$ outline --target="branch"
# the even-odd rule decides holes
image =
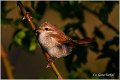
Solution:
[[[12,72],[12,68],[8,59],[8,57],[4,49],[3,48],[2,46],[1,49],[1,58],[5,67],[6,71],[6,72],[8,79],[13,79],[14,78]]]
[[[85,9],[86,10],[93,14],[102,21],[100,18],[98,13],[92,10],[85,6],[81,4],[80,5],[81,9]],[[119,31],[112,25],[108,22],[104,22],[106,23],[102,22],[103,23],[116,32],[118,35],[119,33]]]
[[[29,24],[30,24],[33,31],[36,30],[37,27],[35,26],[32,20],[32,17],[30,15],[25,9],[22,3],[20,2],[22,1],[18,1],[17,4],[20,8],[23,14],[24,14],[25,20],[26,18]],[[48,61],[48,65],[49,63],[52,69],[56,75],[58,79],[62,79],[62,77],[60,73],[54,63],[50,61],[51,56],[46,52],[40,44],[38,40],[37,40],[43,51],[44,52],[46,53],[44,54],[47,61]],[[36,37],[37,39],[37,36]]]

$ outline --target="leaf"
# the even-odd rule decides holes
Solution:
[[[22,46],[22,40],[26,35],[24,30],[19,31],[17,34],[16,34],[14,38],[14,42],[20,46],[21,44]]]
[[[78,28],[82,34],[83,37],[86,38],[87,38],[85,29],[84,28],[82,25],[83,24],[79,22],[76,26],[78,26]]]
[[[9,51],[11,51],[13,46],[22,46],[23,45],[22,40],[26,37],[26,33],[27,29],[25,27],[24,29],[20,29],[16,30],[14,34],[12,39],[13,39],[9,46]]]
[[[115,52],[116,53],[117,52],[109,48],[103,48],[103,51],[102,49],[103,54],[98,57],[99,58],[107,57],[111,58],[115,58],[116,56]]]
[[[100,52],[104,53],[99,56],[98,57],[97,59],[105,58],[108,57],[112,59],[116,58],[114,59],[116,59],[118,55],[118,54],[119,53],[114,50],[110,48],[110,46],[115,44],[118,43],[119,45],[119,38],[118,37],[114,37],[113,39],[106,42],[103,47],[102,51]]]
[[[100,19],[103,23],[107,23],[108,21],[108,14],[105,14],[102,10],[100,13]]]
[[[106,39],[105,38],[102,32],[97,28],[95,28],[94,34],[100,38],[102,39]]]
[[[60,12],[62,19],[71,18],[75,17],[74,16],[73,8],[70,4],[70,3],[66,1],[61,3],[62,2],[56,2],[58,1],[54,2],[51,2],[50,8],[51,7],[53,9],[58,10],[56,11]]]
[[[36,38],[33,38],[30,43],[29,51],[31,52],[35,51],[37,47],[37,43],[35,39]]]
[[[94,74],[90,71],[92,70],[86,69],[83,68],[84,74],[85,72],[90,79],[93,75]]]
[[[108,17],[109,13],[113,10],[114,4],[114,2],[112,1],[108,1],[110,2],[106,1],[100,10],[99,15],[100,20],[101,19],[103,23],[107,23],[108,21]]]
[[[38,13],[32,13],[31,16],[36,19],[38,20],[43,16]]]
[[[98,51],[99,53],[99,48],[97,42],[96,41],[91,43],[89,48],[97,53]]]
[[[119,62],[119,58],[118,56],[117,64],[114,64],[113,60],[111,60],[109,61],[105,71],[103,72],[106,73],[111,73],[115,75],[114,77],[117,79],[119,75],[119,64],[118,66]]]
[[[79,46],[76,50],[76,52],[75,52],[78,58],[77,59],[76,61],[79,65],[81,63],[86,64],[87,62],[87,55],[88,51],[86,46]]]
[[[117,47],[119,44],[119,37],[114,37],[113,39],[106,42],[106,44],[111,45],[115,44]]]
[[[71,24],[67,24],[64,28],[64,33],[68,35],[72,29],[73,30],[74,30],[78,28],[78,25],[77,27],[75,22],[74,25],[72,22]]]
[[[76,48],[74,48],[69,56],[65,57],[65,60],[66,66],[68,70],[68,71],[72,71],[72,70],[76,71],[78,67],[81,67],[81,63],[86,64],[87,60],[87,50],[86,46],[76,46]],[[73,62],[73,60],[76,55],[76,58]]]
[[[68,24],[66,25],[64,30],[65,34],[69,34],[72,29],[73,31],[77,29],[80,30],[81,34],[86,38],[87,38],[85,29],[83,27],[80,22],[76,23]],[[78,37],[78,36],[77,35],[77,37]]]
[[[103,55],[100,55],[96,58],[98,59],[109,58],[107,55],[101,54]]]
[[[73,56],[74,58],[75,54],[70,54],[70,55],[65,57],[64,60],[65,58],[65,63],[66,67],[69,72],[73,69],[72,64]]]
[[[107,12],[105,13],[110,13],[113,9],[115,5],[115,2],[111,1],[107,2],[109,1],[105,1],[105,4],[102,6],[106,9],[103,10]]]
[[[60,11],[62,7],[63,6],[59,3],[61,2],[55,1],[54,2],[50,2],[50,7],[53,9]]]
[[[39,1],[36,8],[35,9],[35,10],[37,14],[37,15],[38,18],[36,19],[40,20],[42,15],[44,14],[47,6],[46,5],[45,1]]]
[[[84,14],[83,9],[81,9],[79,2],[75,1],[73,5],[71,5],[73,9],[74,13],[75,16],[77,16],[75,17],[79,19],[80,23],[83,23],[84,21]]]

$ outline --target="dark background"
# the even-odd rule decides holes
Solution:
[[[30,13],[33,18],[34,23],[39,27],[40,23],[46,21],[47,21],[55,25],[73,39],[83,39],[90,38],[94,40],[94,43],[88,45],[84,45],[78,46],[74,49],[73,50],[69,56],[58,59],[55,62],[60,72],[64,78],[74,79],[79,78],[77,79],[82,79],[101,78],[105,79],[109,78],[111,79],[118,78],[119,74],[119,19],[119,5],[118,1],[63,1],[42,1],[38,2],[30,1],[24,1],[22,2],[26,9]],[[26,20],[22,20],[23,16],[19,8],[14,1],[7,1],[3,2],[2,0],[1,5],[1,44],[2,46],[5,50],[8,56],[9,62],[11,63],[13,74],[15,79],[50,79],[57,78],[51,69],[51,68],[46,69],[47,62],[44,57],[43,53],[36,40],[32,31],[32,30]],[[8,78],[7,75],[5,67],[4,68],[3,58],[0,59],[2,59],[1,70],[1,78],[4,79]],[[93,73],[102,73],[115,74],[115,76],[100,76],[93,76]]]

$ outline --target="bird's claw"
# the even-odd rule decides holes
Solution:
[[[46,67],[46,68],[50,68],[52,66],[49,64],[55,62],[50,58],[49,57],[48,62],[49,62]]]

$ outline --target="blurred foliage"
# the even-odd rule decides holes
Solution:
[[[107,1],[105,2],[104,3],[101,9],[100,8],[99,16],[102,22],[104,23],[108,22],[108,16],[110,12],[111,12],[114,7],[115,2],[112,1],[108,2]]]
[[[67,68],[70,73],[69,78],[83,78],[85,77],[80,77],[78,69],[79,68],[81,67],[82,70],[81,63],[86,64],[87,62],[87,57],[88,51],[87,53],[87,48],[89,48],[97,53],[99,52],[103,52],[102,53],[97,59],[101,59],[107,57],[109,57],[111,59],[108,64],[108,66],[105,71],[104,73],[114,73],[116,74],[115,78],[117,78],[119,69],[119,59],[118,54],[119,56],[119,50],[115,52],[114,50],[107,48],[110,46],[115,44],[119,44],[119,38],[117,37],[116,36],[113,40],[109,41],[106,42],[102,50],[101,51],[99,50],[97,42],[96,42],[96,37],[100,38],[101,39],[105,40],[105,36],[104,35],[99,29],[99,28],[96,27],[94,30],[94,34],[95,34],[94,38],[93,38],[95,41],[94,43],[90,44],[90,46],[84,46],[86,45],[80,46],[76,47],[78,48],[73,49],[72,54],[66,57],[65,58],[66,66]],[[61,13],[61,15],[63,19],[76,17],[76,19],[77,17],[79,21],[78,23],[70,24],[66,25],[64,31],[68,36],[69,34],[71,29],[74,31],[77,29],[79,30],[84,37],[85,38],[87,38],[86,32],[82,25],[84,22],[84,14],[83,10],[87,8],[83,8],[83,6],[86,7],[86,6],[81,3],[83,2],[72,1],[74,2],[51,2],[51,7]],[[103,5],[100,10],[98,14],[99,19],[104,23],[107,23],[108,21],[108,16],[113,9],[115,4],[117,3],[115,2],[110,1],[108,2],[104,2]],[[83,72],[84,72],[88,75],[91,75],[86,77],[89,78],[112,78],[110,77],[95,77],[93,76],[91,71],[89,70],[84,71],[84,69]],[[72,36],[70,35],[73,39],[79,39],[79,37],[77,36]],[[80,7],[78,7],[82,4],[82,8]],[[94,10],[93,13],[94,14],[96,14],[97,12],[94,13]],[[88,9],[89,7],[86,9],[89,11]],[[120,45],[116,45],[117,47]],[[75,56],[76,58],[74,61]],[[112,67],[115,66],[116,68]],[[91,3],[92,5],[92,2]],[[112,65],[113,64],[115,65]]]
[[[25,6],[26,10],[30,13],[34,20],[35,19],[37,21],[41,20],[43,15],[44,15],[45,11],[47,8],[47,6],[50,6],[48,7],[57,11],[61,14],[62,19],[73,18],[77,18],[79,22],[75,23],[71,23],[67,24],[64,28],[64,32],[68,35],[73,39],[78,39],[80,38],[76,35],[74,36],[69,33],[72,31],[79,30],[84,38],[88,38],[87,36],[86,31],[83,26],[84,21],[85,22],[84,10],[86,10],[92,13],[98,17],[103,24],[106,23],[107,23],[107,27],[113,29],[116,33],[115,29],[110,27],[114,27],[110,25],[109,26],[108,21],[109,15],[118,1],[107,1],[100,4],[103,5],[99,10],[99,12],[93,11],[91,11],[91,7],[86,6],[85,3],[86,2],[78,1],[52,1],[48,3],[47,1],[41,1],[36,4],[36,7],[34,1],[31,1],[31,8],[35,11],[33,11],[28,7]],[[96,35],[92,38],[95,42],[89,45],[81,45],[76,47],[78,48],[74,48],[72,52],[73,53],[66,57],[65,56],[65,61],[66,67],[69,72],[69,74],[68,78],[74,79],[83,78],[104,78],[113,78],[111,77],[97,77],[92,75],[93,73],[88,69],[84,69],[81,65],[81,64],[85,64],[87,63],[87,59],[88,49],[90,49],[93,51],[97,53],[101,52],[102,54],[96,59],[110,58],[110,60],[107,65],[106,70],[105,69],[104,73],[115,73],[115,78],[118,78],[119,74],[119,49],[116,51],[110,48],[110,46],[115,45],[118,47],[119,47],[119,37],[116,37],[119,35],[117,35],[111,40],[106,42],[103,47],[102,50],[99,50],[99,46],[96,40],[97,36],[99,39],[105,40],[105,38],[104,34],[100,31],[98,27],[96,27],[93,34],[95,34]],[[13,9],[6,9],[6,2],[3,2],[2,0],[1,7],[1,12],[2,18],[1,23],[4,24],[11,24],[17,26],[21,24],[22,22],[23,27],[21,28],[16,27],[16,30],[13,36],[13,39],[10,45],[9,49],[12,50],[13,47],[18,46],[24,47],[26,50],[32,53],[35,51],[37,47],[37,43],[34,35],[28,24],[25,20],[19,19],[19,18],[14,21],[10,18],[6,18],[6,15]],[[94,3],[92,2],[89,3],[91,4],[96,4],[100,2],[98,1]],[[20,15],[24,16],[23,15],[19,9]],[[85,75],[88,77],[84,77],[80,75]],[[83,73],[85,74],[80,74]]]
[[[7,14],[8,13],[13,9],[9,9],[7,10],[5,6],[6,6],[6,2],[2,1],[1,6],[2,6],[1,9],[1,19],[2,17],[1,23],[4,24],[11,24],[12,22],[12,18],[6,18]]]
[[[99,37],[101,39],[105,39],[105,38],[102,32],[96,27],[94,32],[95,36]]]

